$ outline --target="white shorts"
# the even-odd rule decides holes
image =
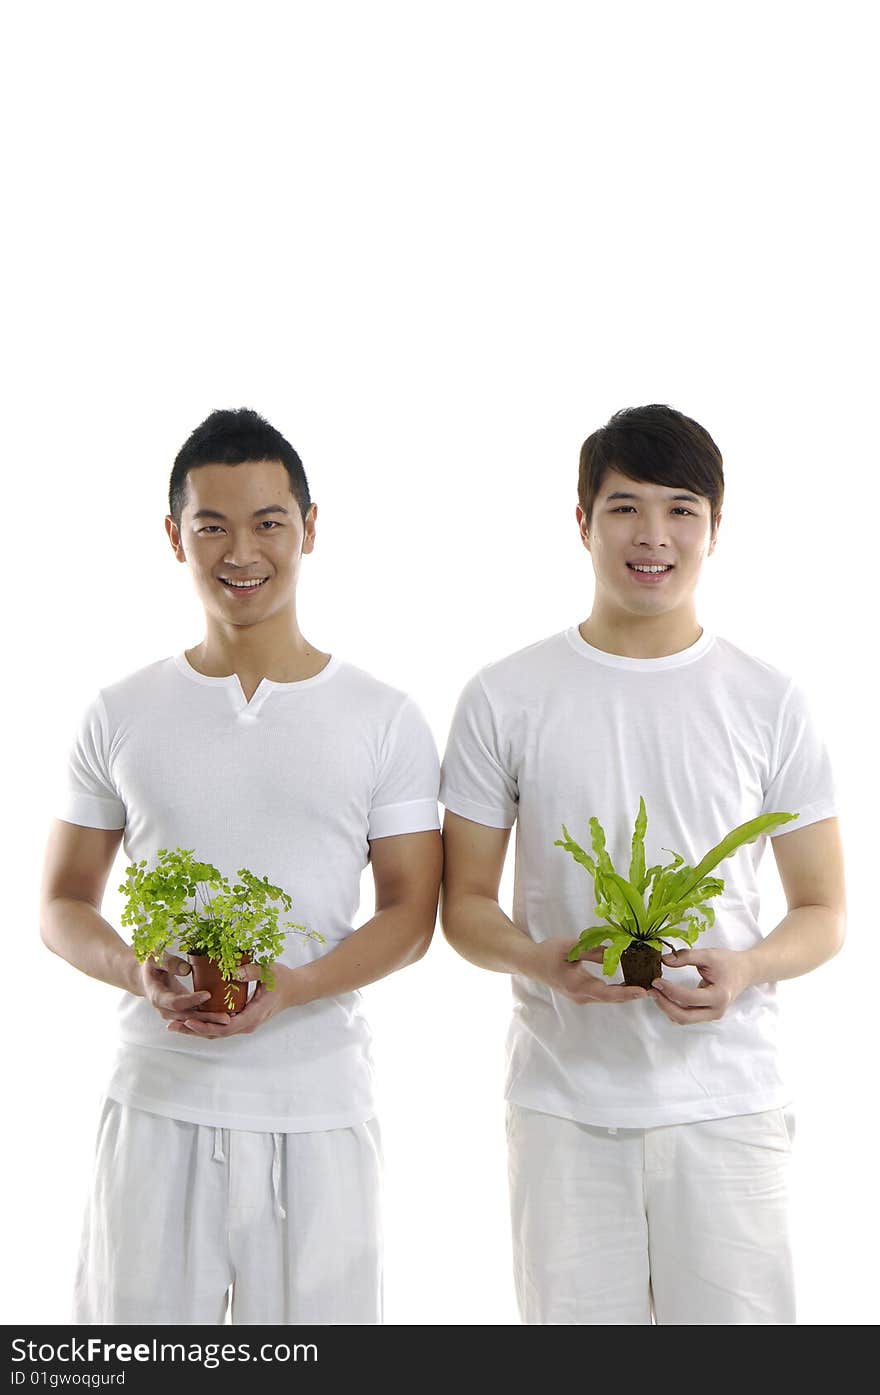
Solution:
[[[594,1127],[509,1104],[507,1118],[515,1281],[522,1322],[529,1324],[650,1324],[672,1324],[789,1324],[795,1321],[793,1272],[787,1222],[787,1174],[794,1119],[781,1110],[641,1130]]]
[[[153,1114],[107,1099],[101,1113],[93,1187],[84,1222],[72,1321],[78,1324],[223,1324],[229,1303],[231,1321],[240,1324],[376,1324],[381,1322],[380,1139],[376,1120],[330,1131],[277,1134],[213,1128]]]

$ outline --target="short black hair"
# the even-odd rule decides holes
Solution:
[[[284,465],[290,480],[290,489],[296,499],[304,521],[311,504],[308,483],[300,457],[286,439],[264,418],[251,408],[215,410],[195,429],[181,448],[174,462],[169,485],[169,511],[179,529],[187,497],[186,482],[189,471],[204,465],[221,464],[233,465],[247,462],[278,461]]]
[[[723,503],[724,483],[722,454],[709,434],[699,423],[667,405],[653,404],[647,406],[623,409],[614,414],[605,426],[592,433],[581,446],[577,496],[589,527],[593,505],[608,469],[614,469],[634,480],[672,486],[684,486],[709,500],[713,533]]]

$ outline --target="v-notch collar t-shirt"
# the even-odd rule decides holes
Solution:
[[[272,693],[276,691],[298,692],[326,681],[337,671],[340,662],[336,656],[331,656],[327,664],[316,674],[307,678],[285,682],[280,682],[263,677],[248,700],[239,676],[235,674],[220,676],[207,675],[196,669],[189,660],[184,650],[174,657],[174,662],[183,674],[202,684],[226,689],[229,694],[232,707],[236,714],[246,720],[256,718]]]
[[[311,678],[285,683],[263,678],[248,703],[238,677],[201,675],[182,653],[150,665],[101,690],[83,714],[70,756],[67,784],[56,809],[60,818],[89,827],[124,830],[125,857],[154,866],[159,849],[187,848],[233,882],[242,867],[288,892],[293,906],[279,911],[279,926],[294,922],[323,935],[323,943],[289,929],[280,962],[293,968],[328,952],[352,933],[359,908],[361,874],[368,863],[371,839],[439,828],[437,801],[439,766],[433,738],[420,710],[408,696],[335,657]],[[309,1003],[277,1014],[253,1033],[210,1041],[171,1032],[146,999],[123,993],[120,1003],[121,1040],[108,1091],[112,1098],[152,1112],[199,1123],[253,1130],[291,1131],[334,1128],[365,1121],[375,1113],[369,1031],[356,991]],[[118,924],[114,906],[103,912]]]
[[[590,850],[590,816],[602,823],[614,867],[628,874],[635,817],[642,796],[647,808],[646,866],[670,863],[672,849],[693,866],[734,827],[767,812],[799,813],[774,838],[837,813],[830,764],[801,689],[783,673],[708,631],[680,652],[649,660],[612,654],[588,644],[575,626],[482,669],[465,687],[456,709],[443,766],[440,798],[450,812],[494,828],[517,827],[512,920],[534,940],[571,938],[596,924],[594,882],[561,846],[562,824],[583,848]],[[766,984],[747,989],[720,1020],[678,1026],[650,999],[611,1005],[577,1005],[535,980],[514,975],[514,1012],[508,1038],[507,1098],[525,1107],[605,1127],[650,1127],[781,1107],[790,1097],[779,1059],[776,988]],[[762,939],[757,871],[768,840],[764,836],[718,866],[724,893],[712,900],[716,924],[700,936],[699,945],[746,949]],[[699,983],[699,971],[689,966],[662,972],[688,987]],[[584,968],[601,975],[601,964]]]

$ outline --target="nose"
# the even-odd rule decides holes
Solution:
[[[667,546],[669,542],[667,522],[664,510],[654,510],[650,508],[644,508],[636,518],[636,527],[633,539],[635,545],[651,548]]]
[[[247,567],[251,562],[260,558],[261,554],[259,541],[254,535],[251,528],[247,527],[240,530],[230,530],[228,545],[223,558],[224,564],[241,568]]]

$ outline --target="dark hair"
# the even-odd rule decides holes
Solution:
[[[224,464],[233,465],[247,462],[278,461],[283,464],[289,476],[291,491],[297,501],[304,521],[311,504],[309,489],[302,463],[296,451],[274,427],[253,409],[215,410],[195,429],[180,450],[174,462],[169,485],[169,511],[179,529],[186,498],[186,478],[191,469],[210,464]]]
[[[623,409],[614,414],[606,425],[590,435],[581,447],[578,484],[578,499],[589,526],[593,506],[607,471],[614,469],[634,480],[671,486],[683,486],[708,499],[711,511],[711,527],[714,531],[723,500],[724,485],[722,455],[708,432],[694,420],[668,406],[655,404],[643,407]]]

